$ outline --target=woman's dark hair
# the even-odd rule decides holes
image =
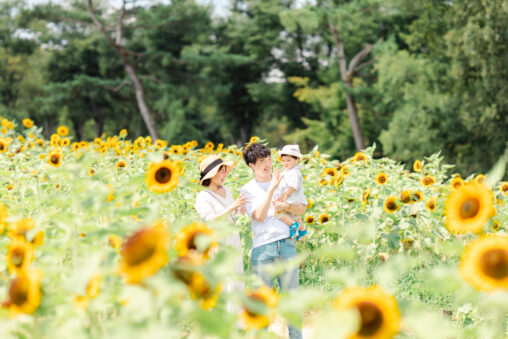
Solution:
[[[211,183],[211,178],[210,178],[203,180],[204,181],[200,184],[203,186],[208,187]],[[219,168],[218,172],[220,172],[225,165],[221,165]]]
[[[248,165],[252,163],[254,165],[257,160],[258,159],[262,159],[270,156],[271,154],[270,150],[268,147],[261,144],[253,143],[243,152],[243,157],[246,164]]]

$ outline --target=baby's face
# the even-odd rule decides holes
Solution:
[[[290,156],[285,155],[281,157],[282,164],[285,170],[288,170],[294,167],[298,164],[298,160],[291,156]]]

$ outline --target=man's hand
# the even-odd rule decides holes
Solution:
[[[275,168],[273,171],[272,175],[272,179],[270,183],[269,189],[272,193],[277,188],[280,183],[282,179],[282,177],[280,174],[280,170],[279,168]]]
[[[274,208],[276,212],[279,212],[287,210],[289,208],[289,204],[287,202],[283,201],[276,201],[272,204],[274,204]]]

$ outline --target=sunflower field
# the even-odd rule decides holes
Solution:
[[[0,134],[0,258],[1,338],[277,338],[280,334],[272,331],[274,318],[303,327],[305,338],[500,338],[508,337],[508,182],[501,182],[506,166],[502,161],[487,175],[480,174],[466,178],[448,174],[453,166],[442,164],[439,154],[414,162],[411,169],[388,158],[373,159],[374,146],[340,162],[314,148],[301,162],[305,193],[310,203],[304,216],[310,236],[297,244],[298,258],[269,267],[273,275],[298,266],[300,270],[300,290],[283,294],[262,285],[250,271],[251,230],[248,215],[240,216],[238,225],[242,240],[242,253],[221,243],[221,239],[237,230],[224,219],[203,224],[193,207],[196,195],[200,189],[198,163],[210,153],[237,163],[225,183],[237,197],[242,186],[252,178],[252,172],[242,160],[242,147],[207,144],[201,147],[194,140],[178,146],[148,137],[129,140],[127,131],[90,142],[73,142],[66,127],[61,125],[48,141],[41,137],[41,129],[27,118],[21,124],[2,118]],[[245,290],[224,293],[222,287],[226,278],[245,282]],[[245,274],[237,275],[234,269],[237,256],[243,256]],[[280,166],[277,150],[272,148],[274,166]],[[264,141],[253,136],[251,143]]]

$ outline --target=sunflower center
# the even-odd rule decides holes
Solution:
[[[0,151],[3,151],[5,147],[4,144],[0,143]]]
[[[11,255],[11,261],[14,266],[19,267],[23,264],[25,256],[25,252],[23,249],[17,248],[15,249],[14,249]]]
[[[187,248],[190,250],[197,250],[197,246],[195,242],[197,236],[204,233],[197,231],[199,232],[195,232],[188,237],[187,242]]]
[[[426,177],[423,179],[424,185],[431,185],[433,183],[433,179],[430,177]]]
[[[155,174],[155,179],[158,183],[163,184],[164,184],[170,181],[172,175],[171,170],[165,167],[161,167],[163,168],[158,169]]]
[[[503,192],[507,192],[508,190],[508,184],[503,184],[501,188],[501,189]],[[1,147],[0,149],[2,149]]]
[[[385,183],[386,179],[384,176],[380,176],[382,177],[379,177],[378,181],[381,183]]]
[[[383,323],[383,316],[380,310],[377,305],[373,303],[368,301],[364,301],[357,304],[356,305],[361,317],[361,327],[358,333],[361,336],[370,336],[375,334],[381,327]]]
[[[479,200],[475,198],[470,198],[463,202],[460,208],[460,217],[463,219],[472,218],[477,215],[478,212],[480,208]]]
[[[397,209],[397,203],[396,205],[395,201],[388,201],[386,205],[387,209],[388,209],[393,211]]]
[[[503,279],[508,277],[508,251],[503,249],[493,249],[485,252],[480,258],[480,267],[483,273],[492,278],[497,279]]]
[[[435,207],[435,203],[432,201],[430,201],[428,205],[429,209],[434,209]]]
[[[152,256],[156,249],[157,239],[149,230],[144,230],[139,232],[134,235],[126,242],[125,247],[123,252],[126,263],[130,266],[135,266],[140,264]]]
[[[411,199],[410,195],[408,193],[404,192],[400,194],[402,195],[401,196],[400,198],[401,202],[406,203],[408,203]]]
[[[18,278],[13,281],[11,286],[9,290],[10,301],[14,304],[20,306],[24,304],[28,299],[28,293],[29,285],[27,279],[22,278]]]
[[[59,157],[56,155],[52,155],[50,158],[51,163],[56,164],[60,163],[59,162]]]

